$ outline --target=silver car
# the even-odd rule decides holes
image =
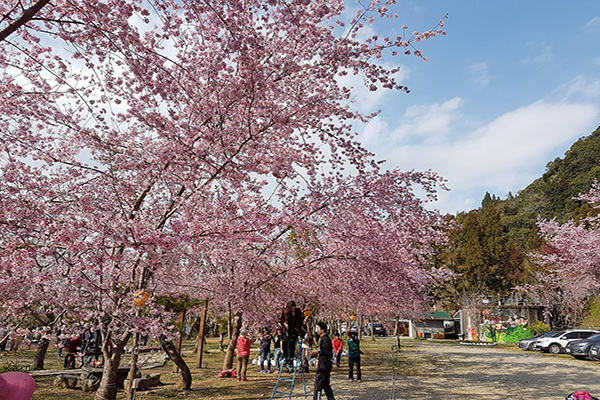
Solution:
[[[563,353],[566,346],[571,340],[586,339],[593,335],[600,333],[600,331],[590,330],[575,329],[573,330],[569,330],[557,336],[553,337],[541,338],[535,342],[534,349],[557,354]]]

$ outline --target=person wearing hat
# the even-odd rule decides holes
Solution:
[[[0,374],[0,399],[5,400],[29,400],[32,398],[35,388],[35,381],[30,375],[22,372],[8,372]]]

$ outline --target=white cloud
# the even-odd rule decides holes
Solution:
[[[554,62],[554,55],[553,46],[545,43],[526,43],[526,48],[530,49],[530,54],[532,54],[519,62],[522,65],[533,65],[548,64]]]
[[[352,89],[352,95],[351,99],[356,103],[358,109],[360,109],[366,112],[376,110],[382,98],[391,92],[390,90],[381,88],[378,84],[379,89],[376,91],[370,91],[368,87],[369,83],[365,82],[364,77],[360,72],[355,76],[350,71],[347,75],[335,77],[340,86],[345,86]],[[401,70],[394,75],[397,84],[402,84],[407,79],[409,72],[408,68],[402,66]],[[396,66],[389,65],[382,63],[383,67],[391,69]]]
[[[540,175],[540,170],[556,152],[583,135],[589,134],[598,114],[598,107],[590,105],[578,104],[538,102],[505,114],[464,136],[447,136],[436,143],[429,142],[416,146],[401,146],[389,151],[386,156],[388,163],[406,170],[410,169],[423,170],[432,169],[447,179],[452,192],[440,195],[440,201],[433,206],[447,212],[470,209],[468,204],[478,206],[476,199],[486,190],[503,196],[509,191],[516,192],[522,189]],[[422,108],[421,118],[427,115],[427,108]],[[430,109],[443,108],[436,104]]]
[[[475,86],[479,87],[484,88],[488,86],[491,80],[491,75],[489,70],[489,66],[487,62],[480,62],[471,64],[468,68],[471,77],[471,81]]]
[[[594,18],[587,22],[585,26],[585,29],[589,31],[596,32],[600,32],[600,17],[594,17]]]
[[[368,148],[373,146],[377,144],[380,140],[381,134],[386,132],[388,127],[386,122],[379,116],[377,116],[369,121],[369,122],[364,128],[361,134],[360,139],[363,144]]]
[[[568,97],[580,97],[593,98],[600,97],[600,78],[583,76],[584,75],[579,75],[560,87],[557,91],[562,95]]]
[[[404,115],[403,124],[391,133],[391,138],[395,141],[412,137],[418,137],[423,140],[438,140],[447,134],[451,132],[451,125],[460,115],[459,110],[462,104],[462,100],[457,97],[442,103],[434,103],[429,105],[419,106],[412,106],[408,108]]]

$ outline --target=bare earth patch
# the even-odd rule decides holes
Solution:
[[[470,346],[432,341],[418,341],[403,339],[398,365],[394,381],[394,392],[392,388],[391,362],[388,363],[390,371],[388,375],[371,376],[366,372],[361,384],[348,382],[345,376],[336,375],[332,377],[332,385],[337,399],[366,399],[370,400],[399,399],[426,399],[461,400],[468,399],[505,400],[509,398],[521,399],[552,400],[564,399],[569,393],[579,390],[585,390],[596,396],[600,396],[600,363],[596,362],[577,360],[568,355],[554,355],[522,351],[513,346]],[[365,354],[364,364],[370,363],[369,354]],[[303,395],[294,398],[301,399]]]
[[[526,400],[562,400],[572,391],[585,390],[600,398],[600,363],[577,360],[567,355],[555,355],[521,351],[515,346],[467,346],[441,341],[418,341],[403,338],[401,351],[396,359],[394,379],[392,381],[392,347],[395,343],[395,338],[377,338],[375,342],[365,337],[360,344],[363,351],[363,383],[348,382],[347,359],[343,359],[342,368],[334,367],[332,374],[332,386],[337,400],[387,400],[391,399],[450,400],[480,399],[491,400],[521,399]],[[259,374],[257,365],[249,369],[249,383],[217,378],[224,355],[212,347],[210,353],[205,355],[204,368],[200,369],[192,368],[194,379],[191,392],[180,392],[174,388],[180,375],[172,373],[171,363],[148,372],[160,372],[163,386],[138,393],[136,400],[184,399],[193,400],[234,400],[269,399],[275,386],[276,375]],[[52,387],[53,377],[36,376],[37,388],[33,400],[91,400],[93,395],[79,390],[57,389]],[[190,366],[194,365],[193,342],[185,342],[184,355]],[[315,372],[313,367],[306,377],[307,398],[311,399]],[[293,400],[304,399],[301,380],[297,380]],[[47,359],[48,368],[60,368],[63,362],[54,356]],[[19,354],[24,364],[29,363],[34,355],[33,351]],[[125,393],[119,392],[118,400],[125,399]],[[275,399],[287,399],[287,396],[279,396]],[[253,357],[258,354],[254,348]]]

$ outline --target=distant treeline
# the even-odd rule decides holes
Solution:
[[[598,212],[586,202],[576,198],[579,194],[588,192],[593,182],[600,179],[600,127],[590,135],[577,140],[565,154],[564,158],[557,158],[547,164],[545,173],[517,194],[507,193],[505,200],[493,194],[486,193],[480,208],[446,217],[456,222],[456,227],[448,230],[449,243],[440,249],[432,262],[433,267],[446,267],[459,274],[443,288],[436,290],[434,297],[440,306],[448,310],[457,310],[463,307],[465,302],[478,296],[504,296],[512,292],[513,288],[522,284],[535,283],[536,272],[540,267],[531,260],[529,254],[547,250],[543,239],[539,237],[536,221],[540,219],[555,219],[560,222],[571,220],[577,221]]]

